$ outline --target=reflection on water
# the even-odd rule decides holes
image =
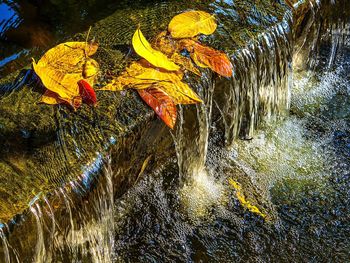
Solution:
[[[47,0],[39,1],[28,1],[16,0],[14,1],[4,1],[0,3],[0,77],[4,77],[9,73],[27,66],[30,62],[32,56],[39,56],[42,52],[56,43],[69,38],[74,34],[85,30],[97,21],[110,14],[122,5],[111,0],[93,1],[84,1],[80,0],[66,1],[51,1]]]
[[[0,3],[0,15],[1,13],[0,22],[0,36],[3,36],[6,32],[8,30],[11,28],[17,28],[21,21],[21,19],[18,15],[18,14],[13,5],[11,5],[8,3]]]

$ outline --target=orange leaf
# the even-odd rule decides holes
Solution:
[[[172,129],[174,128],[176,122],[177,114],[176,106],[172,99],[163,91],[159,89],[154,87],[151,87],[146,89],[138,90],[138,92],[141,97],[155,112],[163,121],[166,125]]]
[[[187,49],[191,53],[191,57],[198,66],[203,67],[208,67],[215,72],[222,76],[227,77],[231,77],[233,72],[233,67],[227,55],[222,52],[201,44],[192,40],[183,40],[182,43],[183,47]]]

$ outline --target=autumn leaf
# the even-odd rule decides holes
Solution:
[[[99,70],[99,66],[97,62],[94,60],[90,58],[87,58],[85,64],[83,65],[83,69],[82,74],[84,79],[88,79],[93,77],[97,74]]]
[[[240,203],[243,207],[247,209],[251,212],[256,214],[262,217],[262,218],[266,218],[266,214],[262,213],[259,209],[259,208],[251,204],[245,197],[244,193],[243,193],[241,185],[237,182],[231,178],[229,178],[229,184],[235,189],[237,198]]]
[[[183,56],[180,54],[181,50],[181,46],[179,46],[179,41],[175,39],[168,35],[166,31],[164,31],[157,35],[157,36],[154,43],[155,48],[165,54],[176,64],[180,66],[182,71],[186,70],[191,72],[201,77],[201,73],[198,69],[192,62],[192,60],[188,57]]]
[[[148,87],[150,88],[138,90],[138,92],[141,97],[155,112],[163,121],[166,125],[172,129],[174,128],[176,121],[177,115],[177,111],[175,103],[172,100],[164,91],[155,87]]]
[[[33,68],[35,72],[39,77],[46,88],[51,91],[57,94],[60,100],[63,100],[70,104],[76,97],[80,96],[78,81],[84,79],[91,85],[93,85],[95,76],[98,70],[98,63],[89,57],[97,51],[98,45],[94,44],[88,45],[84,42],[67,42],[58,45],[46,52],[42,58],[37,63],[33,60]],[[46,97],[41,101],[49,101]],[[72,103],[73,106],[78,104]]]
[[[137,89],[146,89],[152,86],[156,87],[163,90],[165,92],[171,97],[176,104],[193,104],[203,102],[194,91],[185,83],[181,81],[183,74],[176,72],[163,72],[156,68],[142,66],[139,62],[132,63],[128,69],[117,78],[109,84],[102,88],[102,90],[111,90],[113,91],[120,90],[126,87]]]
[[[158,70],[154,68],[143,68],[143,69],[142,73],[139,74],[134,76],[134,78],[142,80],[149,80],[166,81],[170,81],[175,83],[181,81],[181,80],[183,77],[183,73],[179,72],[178,73],[168,72],[163,72]]]
[[[58,97],[58,94],[53,92],[49,90],[46,90],[42,97],[40,102],[43,103],[51,105],[62,104],[67,102],[63,100]]]
[[[187,57],[181,55],[177,53],[174,53],[171,57],[171,58],[176,64],[180,65],[183,70],[186,70],[191,72],[198,76],[201,76],[201,73],[197,67],[193,64],[191,59]]]
[[[40,104],[41,103],[43,103],[51,105],[63,104],[71,107],[74,109],[76,109],[80,107],[82,102],[82,98],[79,96],[77,96],[69,100],[62,100],[57,93],[53,92],[47,89],[41,98]]]
[[[154,86],[158,87],[168,94],[173,100],[175,104],[194,104],[201,103],[202,101],[194,91],[185,83],[181,82],[177,82],[176,84],[168,82],[162,82],[157,84]]]
[[[177,82],[182,80],[183,74],[180,72],[174,72],[162,71],[158,68],[151,67],[144,61],[141,60],[136,62],[131,63],[129,67],[119,76],[115,79],[114,79],[108,84],[100,90],[110,90],[114,91],[121,90],[127,87],[130,88],[135,88],[137,89],[139,85],[149,84],[150,85],[160,82]]]
[[[133,36],[132,41],[133,46],[136,53],[140,56],[144,58],[154,66],[156,67],[163,68],[170,71],[176,71],[180,69],[180,67],[170,60],[169,60],[167,56],[161,52],[154,49],[152,47],[150,44],[143,35],[140,29],[137,29]]]
[[[97,99],[96,94],[94,90],[88,82],[84,80],[79,80],[78,83],[79,89],[79,93],[82,99],[82,102],[87,104],[91,106],[95,105],[97,103]]]
[[[231,62],[226,54],[222,52],[201,44],[192,40],[183,40],[182,43],[183,47],[187,49],[191,53],[191,57],[196,64],[200,67],[204,68],[208,67],[215,72],[222,76],[227,77],[231,77],[233,73],[233,67]]]
[[[169,57],[173,55],[177,50],[177,40],[172,38],[168,33],[167,31],[163,31],[157,35],[153,44],[156,49],[165,54]]]
[[[126,88],[140,88],[139,86],[149,85],[148,87],[160,81],[170,81],[169,78],[176,78],[176,74],[172,72],[165,73],[161,72],[157,69],[151,67],[147,67],[143,66],[144,62],[137,61],[130,64],[130,66],[116,78],[113,78],[110,83],[100,89],[101,90],[120,91]]]
[[[168,30],[173,38],[190,38],[200,34],[209,35],[216,31],[217,26],[216,22],[213,16],[208,13],[201,11],[189,11],[180,14],[174,17],[169,23]]]

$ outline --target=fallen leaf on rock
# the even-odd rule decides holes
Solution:
[[[197,75],[197,76],[201,76],[201,73],[197,67],[193,64],[191,59],[187,57],[185,57],[177,53],[174,53],[171,57],[171,58],[176,64],[180,65],[183,70],[186,70],[191,72]]]
[[[113,80],[109,84],[102,88],[102,90],[110,90],[114,91],[124,89],[125,87],[132,88],[139,90],[142,89],[146,89],[152,86],[158,88],[162,90],[170,96],[176,104],[193,104],[203,102],[198,96],[186,83],[182,82],[183,74],[178,72],[163,72],[156,68],[150,67],[146,67],[142,66],[139,62],[134,62],[120,76]],[[146,66],[148,65],[143,62],[141,63]]]
[[[155,112],[162,120],[166,125],[172,129],[174,128],[176,121],[177,115],[177,111],[175,103],[172,100],[164,91],[155,87],[148,87],[150,88],[138,90],[138,92],[141,97]]]
[[[113,79],[110,83],[100,89],[101,90],[120,91],[124,89],[129,88],[141,89],[146,88],[161,81],[171,81],[168,79],[175,79],[177,80],[180,76],[182,79],[182,75],[172,72],[167,72],[165,73],[160,71],[156,68],[145,66],[145,62],[139,61],[131,63],[129,67],[117,77]],[[146,85],[149,86],[142,87]]]
[[[40,102],[43,103],[51,105],[62,104],[62,103],[66,103],[66,101],[62,100],[58,97],[58,94],[53,92],[49,90],[46,90],[42,97]]]
[[[231,62],[226,54],[222,52],[201,44],[192,40],[183,40],[181,43],[183,47],[187,49],[190,53],[193,60],[198,66],[204,68],[208,67],[215,72],[222,76],[227,77],[231,77],[233,73],[233,67]]]
[[[87,58],[85,64],[84,63],[82,74],[84,79],[88,79],[93,77],[97,74],[99,70],[99,66],[97,62],[94,60],[90,58]]]
[[[136,53],[140,56],[144,58],[155,67],[163,68],[170,71],[177,71],[181,68],[180,67],[170,60],[166,55],[161,52],[154,49],[152,47],[150,44],[143,35],[140,29],[137,29],[133,36],[132,41],[133,46]]]
[[[98,70],[98,63],[89,57],[97,51],[98,45],[93,43],[87,46],[86,42],[67,42],[58,45],[46,52],[38,62],[33,61],[33,68],[35,72],[39,77],[46,88],[55,93],[59,99],[64,101],[76,108],[76,103],[71,102],[80,96],[78,81],[84,79],[91,85],[93,84],[95,76]],[[51,101],[44,97],[41,102]]]
[[[172,38],[168,33],[167,31],[163,31],[157,35],[153,44],[156,49],[165,54],[169,57],[177,51],[177,40]]]
[[[183,56],[180,54],[182,47],[178,44],[180,44],[179,40],[174,39],[169,36],[166,31],[163,31],[156,37],[155,44],[156,49],[160,51],[170,57],[173,62],[181,67],[181,70],[186,70],[191,72],[199,76],[201,76],[200,72],[192,62],[190,58],[188,57]]]
[[[266,218],[266,214],[262,213],[259,209],[259,208],[253,205],[247,200],[246,199],[242,191],[242,188],[240,184],[231,178],[229,178],[229,183],[236,191],[237,198],[242,206],[247,209],[251,212],[256,214],[262,217],[262,218]]]
[[[155,68],[144,68],[142,72],[141,73],[134,76],[133,77],[140,80],[149,80],[166,81],[170,81],[174,83],[181,81],[183,77],[183,73],[179,72],[173,73],[175,72],[162,72]]]
[[[176,84],[169,82],[163,82],[156,84],[157,85],[155,86],[164,91],[172,98],[175,104],[194,104],[201,103],[202,101],[194,91],[185,83],[181,82],[177,82]]]
[[[168,30],[173,38],[189,38],[199,35],[197,34],[202,34],[209,35],[216,31],[217,25],[214,17],[208,13],[203,11],[189,11],[180,14],[174,17],[170,22],[168,26]]]
[[[79,93],[82,99],[82,102],[87,104],[91,106],[95,105],[97,103],[97,99],[96,94],[94,90],[88,82],[84,80],[79,80],[78,83],[79,89]]]
[[[69,100],[62,100],[57,93],[53,92],[47,89],[41,98],[40,104],[41,103],[43,103],[51,105],[63,104],[71,107],[74,109],[76,109],[80,107],[82,102],[82,98],[79,96],[77,96]]]

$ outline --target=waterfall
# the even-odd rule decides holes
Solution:
[[[44,240],[44,236],[42,224],[42,213],[39,205],[35,203],[35,208],[34,206],[30,207],[30,210],[34,216],[35,217],[37,229],[36,228],[37,236],[37,240],[35,250],[34,258],[33,262],[43,263],[46,262],[46,252]]]
[[[203,103],[192,108],[183,106],[180,107],[179,116],[179,121],[174,135],[172,134],[174,140],[176,152],[178,160],[179,171],[181,180],[185,180],[192,175],[197,173],[205,169],[205,165],[211,121],[212,99],[215,86],[211,73],[207,72],[202,77],[201,83],[192,82],[192,87],[198,92],[199,96],[203,99]]]
[[[290,25],[291,23],[291,13],[287,12],[282,22],[271,28],[269,32],[262,33],[256,41],[247,44],[247,47],[240,50],[233,56],[234,73],[234,77],[229,81],[223,79],[218,83],[217,96],[215,96],[215,100],[217,107],[221,114],[225,131],[225,140],[227,145],[232,144],[237,137],[245,139],[250,139],[254,137],[254,131],[262,121],[266,121],[277,116],[285,115],[288,111],[290,104],[290,96],[292,61],[292,41]]]
[[[2,227],[1,225],[0,232],[0,237],[2,241],[3,246],[3,250],[5,263],[10,263],[11,261],[10,262],[9,246],[8,242],[2,228]]]

